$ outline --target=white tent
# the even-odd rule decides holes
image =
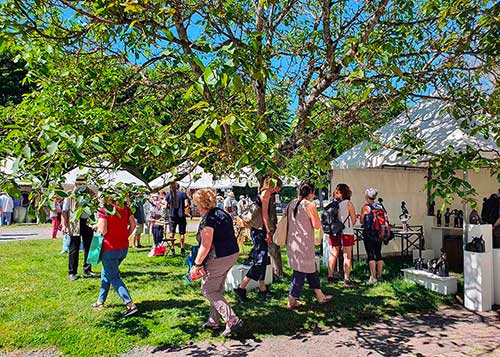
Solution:
[[[139,185],[140,186],[145,186],[145,183],[127,171],[123,170],[101,169],[96,169],[97,178],[104,180],[107,184],[111,186],[115,185],[119,183]],[[77,177],[88,174],[90,170],[89,168],[75,168],[69,172],[64,175],[66,185],[73,185]]]
[[[432,153],[439,154],[451,147],[457,152],[469,146],[480,152],[483,157],[490,158],[499,157],[500,149],[492,140],[488,140],[480,135],[475,136],[460,127],[460,121],[452,117],[447,111],[447,104],[439,100],[424,100],[403,113],[375,133],[379,135],[380,146],[374,151],[368,151],[370,143],[365,141],[355,146],[341,155],[331,163],[332,167],[332,187],[341,182],[348,183],[353,192],[353,201],[358,211],[364,203],[364,192],[367,187],[376,187],[386,206],[394,223],[398,221],[401,201],[407,202],[413,224],[422,224],[427,213],[427,193],[424,188],[426,179],[429,158],[424,156],[419,157],[416,163],[411,161],[406,155],[398,156],[398,151],[389,148],[399,143],[398,139],[403,131],[408,129],[413,136],[422,141],[426,149]],[[497,191],[498,183],[495,178],[491,176],[488,169],[483,169],[478,172],[469,171],[469,183],[477,189],[479,201],[485,196]],[[462,209],[462,204],[459,200],[455,200],[451,208]],[[436,208],[440,207],[441,202],[437,201]]]
[[[196,166],[193,171],[186,176],[178,182],[181,187],[193,189],[209,188],[213,187],[213,176],[210,174],[205,172],[203,168],[199,166]],[[172,173],[168,172],[149,182],[149,186],[154,189],[161,187],[166,187],[172,179],[173,177]],[[187,164],[183,164],[178,167],[178,171],[183,169],[187,169]]]
[[[253,170],[249,167],[244,167],[239,171],[238,175],[233,174],[229,176],[224,176],[214,182],[214,188],[221,189],[229,189],[233,187],[244,187],[248,185],[250,187],[258,187],[259,185],[257,177],[254,175]]]
[[[460,127],[460,121],[452,117],[447,110],[448,104],[439,100],[426,100],[417,104],[408,111],[403,113],[376,132],[382,147],[372,152],[368,152],[369,142],[364,141],[341,155],[332,162],[332,168],[338,169],[374,168],[388,166],[421,167],[425,167],[425,163],[429,161],[429,157],[423,156],[419,157],[417,165],[404,156],[398,156],[398,151],[388,148],[388,146],[397,145],[403,130],[407,130],[418,139],[423,141],[426,149],[432,153],[437,154],[443,153],[448,147],[452,147],[457,152],[465,149],[469,146],[481,152],[483,157],[490,158],[499,157],[500,150],[494,141],[485,139],[482,135],[473,136]]]

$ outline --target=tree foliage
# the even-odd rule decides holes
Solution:
[[[248,165],[260,172],[286,170],[303,178],[325,174],[331,156],[365,138],[409,102],[428,95],[434,88],[445,87],[456,102],[475,103],[483,114],[485,133],[498,113],[498,5],[491,1],[394,0],[362,1],[304,0],[272,1],[128,1],[6,0],[1,4],[0,27],[4,47],[23,48],[26,61],[34,68],[29,77],[42,88],[18,105],[3,110],[2,155],[12,147],[22,172],[52,180],[67,169],[90,162],[111,162],[114,167],[124,167],[145,180],[186,160],[201,164],[210,171],[221,173]],[[477,87],[489,78],[490,87],[486,94]],[[498,129],[488,132],[498,140]]]

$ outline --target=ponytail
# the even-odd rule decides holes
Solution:
[[[299,190],[299,195],[297,204],[294,209],[293,213],[295,218],[297,214],[298,208],[302,201],[309,195],[315,191],[315,186],[312,184],[307,182],[300,185]]]

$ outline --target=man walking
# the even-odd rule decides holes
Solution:
[[[99,275],[91,271],[91,265],[86,263],[93,235],[93,230],[88,224],[88,214],[84,210],[78,220],[75,215],[79,206],[85,206],[85,200],[77,196],[73,195],[64,199],[62,210],[62,233],[70,235],[69,259],[68,263],[69,273],[68,279],[73,281],[78,279],[77,273],[81,240],[83,240],[84,254],[83,277],[98,277]],[[86,183],[84,179],[76,177],[74,194],[80,194],[90,193],[90,190],[86,187]]]
[[[143,231],[146,220],[145,214],[144,210],[143,199],[139,198],[135,200],[134,205],[135,209],[134,216],[136,222],[136,226],[133,233],[133,247],[138,248],[142,248],[142,245],[140,243],[141,235]]]

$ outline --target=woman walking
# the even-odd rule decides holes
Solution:
[[[242,281],[239,287],[233,290],[241,301],[247,301],[246,288],[251,280],[258,281],[260,294],[265,297],[268,292],[265,283],[265,277],[268,260],[268,255],[269,243],[272,243],[272,237],[277,225],[275,195],[281,190],[282,182],[279,178],[267,177],[264,181],[257,203],[261,206],[262,222],[262,228],[251,228],[250,232],[253,244],[252,253],[252,258],[253,264]],[[278,245],[272,252],[274,258],[273,265],[276,265],[276,269],[282,271],[281,257]]]
[[[384,264],[381,253],[382,245],[382,241],[377,241],[369,237],[367,229],[371,223],[369,220],[374,218],[370,214],[373,209],[384,209],[380,204],[375,202],[378,194],[377,190],[373,188],[366,189],[365,196],[366,203],[362,208],[360,220],[362,225],[364,228],[364,243],[367,254],[367,259],[370,271],[370,277],[368,283],[372,284],[382,279],[382,276]]]
[[[165,210],[163,206],[163,203],[158,195],[152,197],[151,206],[149,212],[148,222],[150,230],[153,236],[153,245],[149,254],[150,257],[154,256],[155,248],[161,246],[164,238],[165,214]]]
[[[239,250],[234,231],[232,217],[225,211],[217,207],[217,198],[213,191],[206,189],[195,191],[193,200],[202,217],[197,236],[199,247],[198,253],[194,261],[193,274],[197,275],[197,270],[204,269],[206,274],[202,280],[202,288],[203,294],[210,303],[210,313],[208,321],[202,326],[213,330],[221,328],[220,316],[224,319],[226,325],[222,336],[227,336],[242,327],[242,323],[224,298],[224,285],[228,272],[236,262],[239,254]]]
[[[328,282],[334,282],[334,268],[340,253],[341,247],[343,252],[344,284],[344,288],[351,288],[350,273],[352,266],[352,250],[355,242],[354,233],[354,226],[357,220],[357,217],[353,203],[350,201],[352,193],[348,185],[344,184],[337,185],[334,197],[338,202],[338,220],[344,224],[344,228],[338,235],[330,235],[329,240],[331,248],[331,252],[328,265]]]
[[[132,234],[136,226],[135,219],[129,207],[125,205],[121,207],[114,201],[109,198],[103,208],[99,209],[97,227],[98,232],[102,234],[104,238],[102,246],[101,257],[102,263],[100,292],[96,303],[91,306],[95,308],[103,308],[109,292],[111,284],[126,305],[126,310],[122,316],[129,316],[137,312],[137,308],[132,299],[127,288],[122,280],[120,275],[119,266],[126,256],[128,251],[129,243],[128,237]]]
[[[52,224],[52,239],[56,239],[61,223],[62,201],[61,197],[56,196],[53,201],[54,205],[54,210],[50,210],[50,216]]]
[[[307,279],[309,285],[314,291],[318,301],[321,304],[331,301],[332,296],[323,294],[320,285],[320,279],[315,264],[315,253],[314,230],[321,228],[321,221],[314,203],[313,203],[315,187],[309,183],[305,183],[300,186],[298,199],[293,200],[288,206],[287,211],[288,224],[287,247],[288,259],[290,267],[293,271],[293,275],[289,294],[288,309],[298,308],[302,305],[298,300],[301,295],[305,279]]]

